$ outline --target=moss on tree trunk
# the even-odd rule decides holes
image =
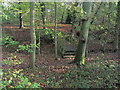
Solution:
[[[36,55],[35,56],[36,52],[36,46],[35,48],[36,42],[36,38],[34,26],[34,2],[30,2],[30,25],[31,39],[31,44],[34,46],[31,47],[32,51],[30,57],[30,67],[33,68],[35,67],[35,63]]]
[[[80,64],[84,65],[85,63],[85,52],[88,38],[88,34],[90,22],[90,18],[89,17],[91,13],[91,4],[93,3],[89,2],[84,2],[83,5],[83,11],[84,9],[86,20],[84,17],[83,22],[80,34],[78,46],[75,57],[74,61],[71,63],[76,63],[78,65],[82,65]]]

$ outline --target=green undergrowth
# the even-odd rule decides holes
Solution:
[[[20,64],[24,62],[23,61],[22,59],[17,59],[17,56],[16,56],[12,54],[11,55],[11,56],[7,58],[2,60],[2,64],[4,68],[3,67],[2,73],[3,71],[2,78],[2,83],[0,83],[0,86],[5,89],[8,88],[42,88],[42,87],[39,83],[33,82],[31,82],[27,76],[22,73],[23,71],[23,69],[18,69],[20,68],[14,69],[12,67]]]
[[[19,42],[14,40],[13,37],[14,36],[11,36],[5,33],[3,33],[2,36],[2,45],[4,45],[6,47],[10,47],[11,46],[12,47],[18,44],[19,44]],[[1,43],[0,42],[0,44],[1,44]]]
[[[18,59],[17,56],[13,55],[10,56],[2,61],[3,67],[8,67],[3,69],[3,75],[2,82],[1,86],[4,88],[43,88],[47,87],[52,88],[116,88],[120,87],[118,86],[120,82],[119,81],[119,75],[117,68],[118,68],[118,64],[117,61],[113,60],[100,60],[100,58],[97,58],[97,60],[91,61],[86,61],[86,65],[84,66],[77,67],[73,67],[65,72],[65,73],[49,72],[48,71],[48,74],[46,69],[43,70],[40,68],[41,67],[32,69],[28,68],[23,69],[17,68],[18,69],[12,68],[11,67],[24,63],[22,62],[25,60],[21,59]],[[45,71],[47,74],[45,77]]]
[[[119,74],[117,70],[118,65],[117,62],[116,62],[112,60],[98,60],[93,62],[86,64],[88,65],[82,66],[79,68],[75,67],[71,69],[63,75],[58,74],[54,74],[50,75],[52,74],[48,75],[50,76],[48,80],[49,80],[48,84],[50,87],[54,87],[54,85],[58,84],[58,87],[71,88],[118,88],[117,84],[119,84],[120,82],[118,81],[119,79]]]

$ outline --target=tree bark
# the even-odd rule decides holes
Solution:
[[[116,27],[116,41],[115,39],[116,45],[115,45],[117,52],[118,50],[118,56],[120,59],[120,2],[119,0],[117,7],[117,14]]]
[[[58,58],[57,45],[57,15],[56,14],[57,14],[56,10],[57,12],[56,8],[57,10],[57,6],[56,2],[54,2],[55,6],[54,8],[55,8],[55,31],[54,29],[55,33],[55,57],[56,61]]]
[[[119,37],[120,25],[120,0],[117,5],[117,14],[116,23],[115,36],[115,51],[118,51],[119,49],[119,45],[118,47],[119,43]]]
[[[95,18],[99,11],[103,3],[102,1],[99,6],[96,11],[95,10],[94,16],[91,21],[91,23],[92,25],[95,20]]]
[[[63,24],[64,16],[65,11],[63,11],[62,16],[60,23]]]
[[[30,67],[33,68],[35,67],[36,54],[35,56],[36,52],[36,46],[35,48],[36,42],[36,38],[34,26],[34,2],[30,2],[30,26],[31,40],[31,45],[34,45],[31,47],[32,51],[30,54]]]
[[[75,2],[73,5],[73,13],[71,19],[71,35],[74,36],[75,34],[76,26],[75,28],[76,19],[76,15],[75,15],[77,12],[75,8],[78,6],[78,2]]]
[[[83,21],[81,22],[83,22],[80,34],[78,46],[75,57],[74,61],[69,64],[74,63],[79,66],[82,65],[86,64],[85,63],[85,54],[86,48],[88,37],[88,33],[89,29],[90,21],[89,17],[91,13],[91,7],[92,3],[90,2],[83,2],[83,9],[85,13],[86,11],[86,15],[87,19],[83,19]]]
[[[93,23],[95,20],[96,15],[97,16],[100,9],[103,3],[104,2],[101,2],[97,9],[94,10],[94,6],[95,8],[94,4],[92,5],[91,10],[92,12],[93,10],[94,14],[91,20],[90,24],[94,24]],[[88,51],[88,44],[86,47],[86,55],[84,56],[88,56],[89,52],[88,54],[89,49]],[[90,37],[89,35],[88,39]]]
[[[45,19],[46,21],[45,14],[45,3],[43,1],[41,4],[40,2],[41,9],[41,13],[43,25],[43,29],[45,29]]]
[[[23,27],[23,22],[21,10],[22,10],[20,6],[19,11],[20,9],[19,18],[19,28],[22,29]],[[19,6],[21,3],[22,2],[19,2]]]
[[[65,23],[67,24],[71,24],[71,16],[72,16],[70,12],[70,9],[67,9],[67,17]]]

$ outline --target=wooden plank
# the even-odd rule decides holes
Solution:
[[[74,58],[76,56],[74,55],[67,55],[63,56],[63,58]]]
[[[64,55],[75,55],[75,52],[65,52]]]

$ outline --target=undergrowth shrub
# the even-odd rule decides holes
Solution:
[[[2,78],[2,83],[0,83],[0,86],[5,89],[6,87],[6,89],[9,88],[39,88],[43,87],[39,84],[35,82],[30,82],[30,80],[26,77],[28,76],[26,76],[22,73],[23,69],[16,69],[9,68],[1,70],[3,71]],[[6,58],[8,59],[3,59],[2,64],[4,66],[9,66],[7,67],[11,66],[14,66],[22,63],[24,61],[21,59],[17,59],[17,56],[11,55],[11,57]]]
[[[79,68],[75,67],[74,67],[67,72],[63,75],[62,76],[59,74],[56,76],[54,74],[49,76],[48,82],[49,81],[51,81],[47,83],[51,86],[53,85],[54,86],[57,82],[59,86],[57,87],[68,88],[119,88],[115,85],[117,84],[119,79],[118,74],[119,76],[117,69],[117,63],[115,61],[111,60],[104,60],[106,61],[100,60],[98,60],[95,62],[90,63],[85,66]],[[59,77],[59,80],[58,78],[56,82],[55,80],[51,78],[53,77]],[[63,82],[58,82],[61,81]]]
[[[5,47],[13,46],[19,44],[19,42],[14,40],[13,36],[11,36],[5,33],[3,33],[2,36],[2,45],[5,45]]]

